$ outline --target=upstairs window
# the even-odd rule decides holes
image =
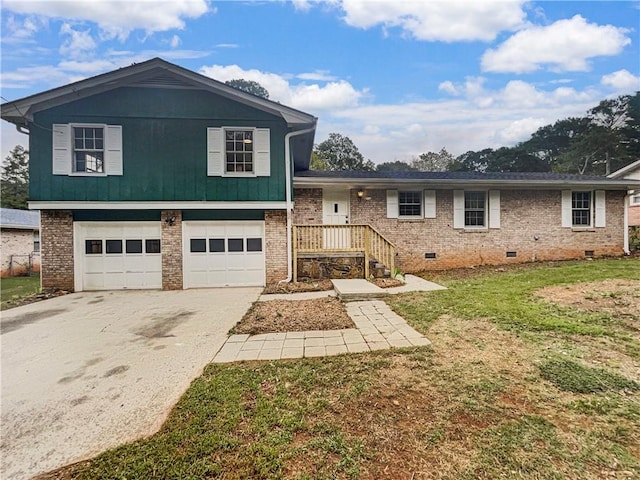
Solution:
[[[486,227],[486,192],[482,191],[464,191],[464,227]]]
[[[640,205],[640,194],[636,194],[631,197],[631,204],[634,205]]]
[[[575,192],[572,192],[572,226],[579,227],[590,226],[592,217],[591,210],[592,201],[591,199],[591,191],[579,191]]]
[[[252,173],[254,170],[253,147],[253,130],[231,130],[227,129],[225,132],[225,152],[226,164],[225,171],[228,173],[240,173],[245,172]]]
[[[93,127],[75,126],[73,129],[73,172],[88,173],[104,173],[104,127]]]

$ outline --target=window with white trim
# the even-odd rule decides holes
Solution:
[[[104,173],[104,127],[86,126],[72,126],[73,138],[73,154],[72,171],[86,173]]]
[[[464,191],[464,227],[486,227],[487,196],[486,191]]]
[[[225,169],[226,173],[248,172],[252,173],[254,170],[253,145],[253,130],[245,130],[225,129]]]
[[[422,191],[398,191],[398,215],[400,218],[405,217],[420,217],[422,214]]]
[[[636,194],[634,194],[631,198],[631,204],[634,205],[640,205],[640,193]]]
[[[123,174],[122,126],[116,125],[93,124],[54,124],[52,128],[52,174],[57,175],[102,176]]]
[[[40,252],[40,235],[39,231],[34,231],[33,234],[33,252],[37,252],[36,253]]]
[[[254,176],[270,176],[271,155],[270,150],[270,130],[266,128],[242,127],[208,127],[207,132],[207,176],[237,176],[241,177]]]
[[[571,210],[572,226],[577,227],[586,227],[591,226],[592,212],[592,192],[588,191],[572,191]]]

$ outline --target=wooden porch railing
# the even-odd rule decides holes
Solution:
[[[393,272],[395,265],[395,245],[389,241],[370,225],[352,225],[293,225],[293,245],[294,281],[297,281],[297,259],[299,253],[324,253],[355,252],[364,254],[365,268],[365,277],[369,279],[369,260],[374,259]]]

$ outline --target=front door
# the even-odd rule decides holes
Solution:
[[[349,227],[343,226],[349,224],[349,190],[323,189],[323,225],[339,225],[344,227],[339,228],[335,227],[331,228],[325,228],[323,232],[324,249],[332,249],[336,250],[347,249],[351,247],[351,234]]]

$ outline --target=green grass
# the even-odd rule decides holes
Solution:
[[[39,276],[27,277],[20,277],[4,278],[0,279],[0,287],[1,309],[10,308],[15,301],[23,297],[40,292],[40,280]]]
[[[55,479],[347,479],[418,478],[455,479],[561,479],[640,478],[640,440],[637,433],[640,422],[640,395],[637,382],[627,377],[638,361],[629,346],[639,343],[638,335],[609,315],[561,307],[538,299],[533,293],[541,287],[615,278],[640,280],[640,260],[604,260],[527,266],[504,272],[485,271],[466,278],[443,278],[450,290],[400,296],[388,302],[433,341],[432,346],[314,359],[210,365],[192,384],[156,435],[106,452],[91,461],[74,466]],[[616,362],[589,364],[590,356],[602,353]],[[617,370],[616,364],[632,365],[626,370]]]
[[[546,360],[538,366],[541,377],[551,382],[561,389],[567,391],[578,393],[590,393],[625,390],[640,390],[640,384],[622,376],[601,368],[595,368],[586,366],[570,360],[562,359],[556,360]]]

